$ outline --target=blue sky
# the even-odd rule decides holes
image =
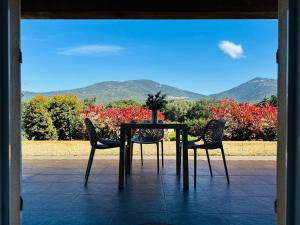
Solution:
[[[277,69],[275,55],[277,47],[277,20],[50,20],[23,20],[21,26],[21,42],[23,54],[22,75],[22,89],[29,91],[42,91],[63,90],[81,87],[103,81],[115,80],[119,81],[137,79],[150,79],[162,83],[203,94],[211,94],[226,90],[255,77],[277,78]]]

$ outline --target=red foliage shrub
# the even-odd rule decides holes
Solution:
[[[130,106],[123,108],[106,108],[103,106],[91,106],[82,112],[83,117],[88,117],[93,121],[96,128],[100,136],[115,139],[119,139],[119,132],[121,123],[137,122],[141,122],[144,120],[151,120],[151,111],[145,108],[136,106]],[[164,113],[159,112],[158,116],[159,120],[165,120]]]
[[[226,129],[224,134],[226,139],[237,140],[256,140],[260,139],[267,140],[275,140],[277,133],[277,107],[274,107],[267,103],[265,106],[257,106],[256,104],[244,103],[239,103],[235,101],[227,99],[223,99],[221,106],[212,108],[211,113],[211,117],[215,119],[221,119],[226,120]]]

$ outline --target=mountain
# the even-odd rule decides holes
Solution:
[[[143,103],[149,93],[155,93],[159,91],[166,93],[169,99],[201,99],[205,98],[212,99],[221,99],[225,97],[232,98],[240,102],[260,102],[264,97],[268,97],[272,95],[277,95],[277,81],[274,79],[260,78],[258,77],[231,89],[220,93],[209,95],[208,96],[162,84],[149,80],[132,80],[120,82],[116,81],[111,81],[103,82],[81,88],[69,90],[38,93],[24,91],[22,100],[26,101],[37,95],[44,95],[50,97],[56,95],[75,95],[80,99],[96,97],[98,103],[106,103],[114,100],[125,99],[132,99]]]
[[[75,95],[82,100],[86,98],[96,97],[97,102],[106,103],[114,100],[125,99],[131,99],[135,100],[139,102],[144,102],[146,98],[148,93],[156,93],[159,91],[166,93],[169,99],[199,99],[204,98],[207,96],[184,90],[170,86],[162,84],[149,80],[130,80],[125,82],[111,81],[103,82],[81,88],[63,91],[46,92],[42,93],[28,92],[23,92],[23,100],[27,100],[37,95],[44,95],[49,97],[55,95]]]
[[[231,89],[223,92],[211,95],[208,97],[215,99],[221,99],[225,97],[234,99],[240,102],[257,102],[261,101],[264,97],[269,97],[272,95],[276,95],[277,97],[277,80],[275,79],[271,79],[257,77],[249,81]]]

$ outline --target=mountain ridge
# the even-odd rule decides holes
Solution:
[[[116,100],[125,99],[132,99],[140,102],[144,102],[148,93],[155,93],[159,91],[166,93],[169,99],[189,99],[193,100],[202,99],[220,99],[226,97],[234,99],[241,102],[256,102],[261,100],[265,97],[268,97],[277,93],[277,80],[268,78],[256,77],[255,78],[230,89],[219,93],[209,95],[205,95],[182,89],[168,85],[159,83],[152,80],[145,79],[121,81],[106,81],[97,83],[83,87],[68,90],[64,90],[44,92],[36,92],[24,91],[22,100],[26,101],[37,95],[44,95],[50,97],[56,95],[75,95],[80,99],[96,97],[97,103],[105,103]]]
[[[225,97],[230,98],[236,99],[240,102],[256,102],[260,101],[265,97],[269,97],[272,95],[276,95],[277,97],[277,81],[278,80],[269,78],[256,77],[248,81],[230,89],[219,93],[210,95],[211,98],[217,99],[221,99]]]

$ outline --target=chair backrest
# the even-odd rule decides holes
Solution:
[[[146,142],[156,142],[161,140],[164,136],[164,130],[162,129],[139,129],[137,132],[137,133],[139,140]],[[145,120],[141,122],[144,123],[150,123],[150,121],[149,120]],[[157,122],[160,123],[164,123],[161,120]]]
[[[205,128],[203,136],[204,144],[209,147],[213,148],[217,148],[221,147],[222,143],[223,135],[225,124],[226,122],[223,120],[210,120],[207,124]]]
[[[97,144],[97,134],[95,128],[93,124],[89,118],[85,118],[85,120],[84,120],[88,134],[91,145],[94,146]]]

